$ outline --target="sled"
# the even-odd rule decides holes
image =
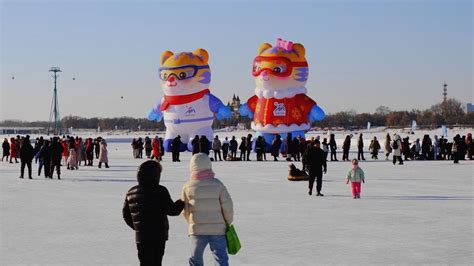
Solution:
[[[309,180],[309,177],[305,171],[298,169],[293,163],[289,165],[289,171],[288,180],[291,181],[305,181]]]

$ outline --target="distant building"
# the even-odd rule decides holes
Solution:
[[[239,109],[241,105],[239,96],[236,96],[234,93],[232,100],[232,102],[230,102],[226,105],[229,106],[231,109],[232,113],[232,117],[233,119],[237,119],[240,117],[239,110]]]
[[[466,112],[469,113],[474,112],[474,105],[471,103],[467,103],[466,108]]]

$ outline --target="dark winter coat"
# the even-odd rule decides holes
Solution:
[[[411,152],[409,148],[410,147],[409,138],[407,137],[408,138],[404,138],[402,144],[402,149],[403,153],[406,157],[410,157],[410,154]]]
[[[323,170],[325,173],[327,169],[326,156],[324,152],[321,148],[317,148],[311,145],[309,145],[303,157],[303,163],[308,169],[310,173],[314,173],[321,174]]]
[[[35,141],[34,151],[35,157],[36,155],[37,154],[38,154],[43,145],[44,141],[45,140],[41,137],[42,138],[37,139],[36,143]]]
[[[9,156],[10,154],[10,146],[8,142],[9,141],[4,141],[2,145],[3,151],[3,156]]]
[[[239,150],[244,151],[247,149],[246,143],[246,139],[242,139],[240,144],[239,146]]]
[[[236,152],[238,147],[238,143],[237,140],[233,139],[231,140],[230,141],[230,147],[229,147],[231,151]]]
[[[210,141],[205,137],[201,137],[199,140],[199,148],[201,153],[205,153],[205,154],[209,155],[210,147]]]
[[[334,135],[332,134],[331,133],[329,145],[330,149],[335,151],[336,149],[337,151],[337,146]]]
[[[161,157],[162,155],[163,157],[165,153],[164,142],[162,138],[159,138],[160,144]]]
[[[229,146],[230,146],[229,142],[225,141],[224,142],[222,145],[222,150],[224,151],[228,151],[229,150]]]
[[[350,137],[346,137],[343,143],[342,149],[346,151],[348,151],[350,149],[351,143],[351,139]]]
[[[373,151],[373,152],[377,152],[379,151],[381,147],[378,141],[379,140],[372,140],[371,145],[370,143],[369,149]]]
[[[252,148],[252,135],[249,134],[246,139],[246,148],[247,150],[251,150]]]
[[[33,159],[35,154],[34,153],[34,149],[29,140],[30,139],[25,139],[22,144],[20,150],[20,157],[21,161],[27,162],[31,162]]]
[[[100,146],[101,138],[100,138],[96,139],[96,140],[94,144],[94,148],[96,153],[99,153],[100,151]]]
[[[62,145],[60,143],[56,142],[52,142],[52,143],[50,147],[51,161],[54,163],[59,164],[61,160],[63,149]]]
[[[145,141],[145,150],[147,151],[151,151],[152,149],[152,143],[150,138],[146,138]]]
[[[156,184],[140,184],[133,187],[127,193],[122,211],[123,217],[128,226],[135,230],[136,239],[136,243],[143,243],[168,240],[169,223],[168,220],[167,215],[176,216],[180,214],[184,207],[184,203],[180,200],[173,202],[167,189],[163,186]]]
[[[142,150],[143,150],[144,147],[142,146],[144,145],[142,140],[140,139],[138,140],[137,140],[136,144],[136,148]]]
[[[279,154],[279,152],[282,142],[280,138],[275,138],[272,143],[271,150],[271,155],[277,157]]]
[[[361,137],[359,137],[358,142],[358,149],[362,149],[364,146],[363,138]]]
[[[299,146],[298,148],[300,153],[303,154],[305,153],[303,152],[305,152],[308,145],[307,141],[305,139],[301,138],[299,142]]]
[[[192,145],[192,153],[193,155],[200,152],[199,138],[194,138],[191,143]]]
[[[258,152],[263,152],[265,149],[265,142],[263,138],[257,138],[255,146],[255,150]]]
[[[171,147],[172,152],[178,152],[180,151],[180,147],[182,143],[180,138],[177,137],[173,139]]]
[[[50,146],[44,146],[40,149],[38,157],[41,161],[46,164],[47,163],[49,164],[51,161],[51,151],[49,147]]]
[[[430,150],[432,143],[431,139],[427,136],[424,136],[424,137],[422,141],[422,153],[425,154],[430,152]]]
[[[297,150],[297,147],[293,141],[293,140],[290,135],[290,137],[286,139],[287,150],[287,154],[295,154]]]

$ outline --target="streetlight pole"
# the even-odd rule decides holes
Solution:
[[[50,132],[51,125],[53,122],[53,127],[52,131],[54,135],[59,135],[61,132],[60,118],[59,109],[59,103],[57,95],[57,82],[58,72],[62,72],[59,67],[50,67],[52,68],[48,71],[54,73],[52,77],[54,78],[54,86],[53,95],[50,114],[48,129],[48,136]]]

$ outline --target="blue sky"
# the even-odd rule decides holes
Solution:
[[[372,112],[382,104],[394,110],[418,108],[423,109],[441,101],[442,83],[447,80],[449,96],[465,102],[473,102],[473,31],[472,1],[257,1],[224,2],[220,1],[193,2],[130,1],[3,1],[1,5],[1,66],[0,119],[47,120],[49,116],[53,81],[48,71],[51,66],[60,66],[63,72],[58,80],[61,116],[108,117],[124,116],[143,117],[156,100],[162,96],[158,75],[159,57],[164,50],[191,51],[197,48],[204,48],[209,51],[212,74],[211,91],[226,103],[235,92],[244,100],[252,95],[255,86],[251,72],[251,63],[261,42],[274,43],[277,36],[305,45],[310,71],[307,87],[310,95],[328,113],[349,110],[360,112]]]

